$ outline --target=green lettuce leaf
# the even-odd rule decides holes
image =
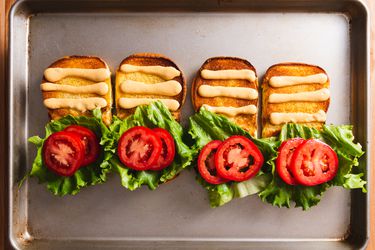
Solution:
[[[258,174],[258,175],[246,181],[233,183],[234,196],[240,198],[259,193],[259,192],[264,190],[265,187],[269,184],[271,180],[271,176],[266,174]]]
[[[247,132],[223,116],[212,113],[204,109],[200,109],[200,112],[191,117],[189,121],[189,133],[194,141],[193,150],[196,158],[200,151],[210,140],[223,140],[232,135],[242,135],[251,139],[258,147],[263,154],[265,159],[265,163],[258,175],[251,179],[240,183],[232,182],[220,185],[213,185],[206,182],[197,174],[198,181],[208,192],[210,200],[210,206],[215,207],[220,206],[230,201],[234,198],[240,198],[257,193],[262,200],[275,206],[284,207],[291,207],[292,202],[296,206],[306,210],[313,206],[318,204],[324,192],[331,186],[341,186],[347,189],[359,188],[366,192],[364,176],[365,176],[365,169],[359,165],[358,159],[363,153],[360,143],[353,143],[354,137],[352,131],[352,126],[345,125],[341,126],[326,125],[320,130],[296,124],[288,124],[284,125],[278,137],[265,138],[259,139],[252,138]],[[277,150],[280,144],[287,139],[297,137],[318,139],[327,143],[334,149],[338,156],[339,162],[339,169],[335,178],[330,182],[311,187],[299,186],[291,186],[283,182],[276,172],[275,161],[277,157]]]
[[[149,105],[137,107],[135,113],[123,120],[114,117],[113,122],[110,127],[112,135],[110,139],[106,141],[106,151],[114,153],[116,152],[118,140],[123,133],[130,128],[136,126],[145,126],[151,128],[163,128],[169,131],[175,141],[176,153],[173,163],[168,167],[160,171],[133,171],[122,164],[119,160],[118,156],[114,154],[110,162],[113,171],[119,174],[123,186],[130,190],[135,190],[143,185],[147,185],[152,190],[156,189],[160,183],[164,183],[176,177],[182,170],[190,165],[193,158],[193,152],[188,145],[183,142],[184,131],[180,124],[174,119],[168,109],[160,102],[154,102]]]
[[[280,207],[290,207],[293,200],[296,207],[302,207],[303,210],[307,210],[313,206],[318,204],[324,192],[331,186],[341,186],[347,189],[361,188],[363,192],[366,192],[365,186],[366,182],[363,178],[365,170],[359,167],[358,158],[364,154],[359,143],[355,144],[351,126],[345,125],[341,126],[325,125],[322,130],[319,130],[301,125],[295,124],[286,124],[283,127],[277,140],[279,143],[290,138],[300,137],[305,139],[314,138],[324,141],[334,149],[338,156],[339,162],[339,169],[337,174],[333,180],[327,183],[311,187],[299,186],[292,186],[285,184],[275,172],[275,168],[271,170],[272,180],[259,195],[262,200]]]
[[[69,194],[74,195],[76,194],[84,187],[105,182],[107,177],[107,174],[110,170],[110,166],[108,161],[112,156],[102,148],[99,158],[97,161],[87,166],[80,168],[72,177],[66,177],[60,176],[47,169],[42,160],[42,152],[43,144],[48,137],[53,133],[60,131],[71,125],[78,125],[87,127],[95,133],[101,140],[100,144],[104,146],[104,141],[111,135],[109,130],[103,122],[101,116],[101,110],[94,110],[93,113],[94,117],[85,117],[87,116],[74,117],[70,115],[64,117],[58,120],[49,122],[46,126],[45,131],[45,137],[34,136],[29,138],[29,142],[33,143],[37,148],[37,154],[32,165],[32,168],[20,183],[20,186],[27,177],[34,177],[38,178],[39,183],[45,183],[48,190],[55,195],[62,196]]]
[[[272,178],[264,173],[271,172],[274,167],[274,160],[276,157],[275,145],[277,143],[274,138],[260,139],[253,138],[249,133],[230,121],[226,117],[212,113],[203,108],[201,108],[199,112],[189,118],[189,132],[194,142],[193,148],[195,158],[197,157],[201,149],[209,142],[213,140],[224,140],[230,136],[235,135],[242,135],[247,137],[253,141],[258,147],[264,156],[265,162],[263,167],[263,171],[260,171],[257,176],[247,181],[241,182],[242,183],[230,182],[219,185],[210,184],[205,181],[197,174],[197,180],[208,192],[211,207],[215,207],[223,205],[228,202],[237,197],[243,197],[254,194],[262,190],[269,183]]]
[[[216,207],[221,206],[229,202],[234,198],[235,192],[234,190],[229,183],[225,183],[217,185],[213,185],[206,182],[203,178],[198,175],[197,176],[197,180],[208,192],[209,199],[211,207]]]

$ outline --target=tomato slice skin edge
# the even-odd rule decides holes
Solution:
[[[119,140],[117,149],[117,153],[120,160],[125,166],[135,170],[141,171],[150,169],[151,166],[155,165],[157,161],[161,154],[162,147],[162,143],[160,138],[151,129],[141,126],[137,126],[131,128],[123,133]],[[138,146],[141,148],[136,148],[131,152],[127,152],[132,150],[132,146],[136,147]],[[144,150],[147,152],[139,152],[139,150]],[[142,158],[146,156],[147,157],[144,161]],[[133,139],[137,137],[135,141]],[[151,150],[148,150],[150,146]]]
[[[283,142],[279,147],[278,152],[278,156],[276,160],[276,170],[280,178],[286,183],[290,185],[297,185],[298,183],[295,179],[291,173],[290,166],[291,160],[295,149],[305,141],[303,138],[293,138]]]
[[[264,158],[261,152],[255,144],[249,139],[247,137],[235,135],[228,138],[220,145],[215,155],[215,164],[219,175],[223,178],[238,182],[247,180],[254,176],[258,173],[262,166],[264,161]],[[234,156],[231,156],[233,152],[230,151],[235,150]],[[244,167],[243,166],[246,166],[247,170],[243,171]],[[239,163],[241,166],[238,166]]]
[[[82,167],[86,166],[94,162],[98,159],[100,152],[100,146],[99,141],[95,133],[91,130],[83,126],[75,125],[70,125],[63,130],[66,131],[70,132],[77,133],[83,143],[85,150],[84,149],[85,154],[84,159],[81,166]]]
[[[149,170],[159,171],[169,166],[173,162],[175,155],[175,143],[173,138],[169,132],[165,129],[161,128],[156,128],[152,131],[158,135],[162,142],[162,151],[157,163],[149,168],[151,169]],[[166,155],[164,158],[163,155],[165,149],[167,150]]]
[[[69,177],[73,175],[78,170],[82,163],[84,158],[84,148],[83,144],[77,134],[75,133],[64,131],[59,131],[61,132],[56,132],[50,135],[44,143],[42,151],[42,156],[44,165],[50,170],[57,174],[57,175]],[[60,165],[67,165],[65,166],[58,166]]]
[[[198,167],[198,171],[203,179],[208,183],[216,185],[228,182],[229,180],[225,179],[218,175],[215,164],[214,159],[215,155],[211,155],[213,150],[217,150],[217,149],[222,143],[222,141],[217,140],[213,140],[204,146],[201,150],[198,159],[197,163]],[[216,171],[216,175],[212,175],[211,173],[214,169]],[[207,166],[207,161],[212,164],[210,165],[212,166]],[[210,173],[209,168],[211,168],[211,172]],[[208,157],[212,157],[209,160]]]
[[[337,155],[333,149],[328,145],[318,140],[314,139],[307,140],[298,147],[296,149],[292,157],[291,166],[290,168],[295,178],[299,184],[306,186],[313,186],[321,184],[327,182],[331,180],[336,176],[338,169],[338,159]]]

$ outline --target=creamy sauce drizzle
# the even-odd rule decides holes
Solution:
[[[141,105],[147,105],[157,100],[162,102],[169,110],[173,111],[177,111],[180,106],[179,102],[173,99],[164,99],[144,98],[119,98],[118,103],[121,108],[125,109],[129,109],[134,108]]]
[[[84,112],[87,110],[93,110],[96,108],[102,108],[108,105],[106,99],[98,97],[90,97],[88,98],[81,98],[77,99],[71,98],[49,98],[44,100],[44,104],[47,108],[51,109],[68,108],[79,110],[79,111]]]
[[[325,122],[326,120],[327,115],[326,114],[323,110],[320,110],[316,113],[299,113],[301,112],[295,113],[279,113],[275,112],[270,114],[270,122],[275,125],[278,125],[286,123],[296,123],[317,122]]]
[[[201,71],[201,74],[202,78],[207,79],[220,79],[224,80],[231,79],[242,79],[251,81],[255,81],[256,80],[256,76],[254,71],[246,69],[236,70],[209,70],[205,69]]]
[[[178,94],[182,91],[182,87],[180,83],[178,81],[172,80],[153,84],[149,84],[147,83],[130,80],[125,80],[120,86],[121,91],[125,93],[134,94],[151,94],[169,96],[174,96]]]
[[[255,105],[250,105],[239,107],[230,107],[216,106],[216,107],[205,104],[201,106],[203,107],[209,111],[215,113],[223,114],[229,117],[234,117],[240,114],[255,114],[257,113],[257,109]]]
[[[205,97],[230,97],[249,100],[254,100],[258,98],[258,94],[257,90],[251,88],[241,87],[234,87],[218,86],[202,85],[198,88],[198,92],[200,96]]]
[[[323,84],[327,82],[328,78],[326,74],[322,73],[318,74],[303,76],[274,76],[269,79],[269,85],[273,87],[282,87],[295,85],[306,84],[315,84],[313,83]]]
[[[328,89],[324,88],[316,91],[303,92],[293,93],[274,93],[269,96],[269,103],[281,103],[297,101],[316,102],[325,101],[329,99],[330,97],[330,93]]]
[[[178,76],[180,76],[181,72],[175,68],[170,66],[167,67],[163,66],[155,65],[157,66],[140,66],[128,64],[125,64],[121,65],[120,70],[125,73],[141,72],[143,73],[156,75],[166,80],[170,80]]]
[[[52,82],[56,82],[62,79],[70,76],[71,77],[81,77],[95,82],[99,82],[104,81],[109,78],[110,78],[111,73],[110,73],[109,69],[105,68],[93,69],[71,68],[47,68],[44,72],[44,76],[47,80],[48,81]]]
[[[108,87],[107,83],[103,82],[98,83],[89,85],[77,86],[61,84],[49,83],[42,83],[41,86],[41,90],[46,91],[58,91],[70,93],[75,94],[91,94],[106,95],[108,92]]]

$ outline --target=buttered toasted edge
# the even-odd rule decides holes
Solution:
[[[178,119],[180,114],[180,109],[184,102],[186,93],[186,86],[183,74],[176,64],[168,58],[164,56],[156,54],[134,54],[124,59],[121,63],[116,73],[116,101],[117,115],[122,119],[133,113],[136,107],[141,105],[145,105],[155,101],[160,101],[166,105],[176,119]]]
[[[243,59],[231,57],[215,57],[206,60],[198,72],[192,86],[192,100],[195,111],[204,106],[209,111],[223,115],[229,118],[234,122],[252,134],[256,136],[257,126],[258,84],[255,68],[247,61]]]
[[[267,71],[263,79],[262,87],[263,89],[263,113],[262,111],[263,130],[262,135],[265,137],[276,135],[280,130],[283,124],[293,122],[320,129],[322,124],[324,124],[327,118],[327,112],[330,100],[330,93],[329,89],[330,83],[327,73],[320,67],[313,65],[298,63],[283,63],[271,66]]]
[[[43,102],[44,106],[48,109],[50,118],[54,120],[69,114],[75,116],[85,115],[90,116],[92,115],[91,111],[97,108],[101,108],[103,121],[108,125],[111,123],[111,111],[112,101],[110,71],[106,63],[98,57],[84,56],[71,56],[62,58],[51,64],[44,72],[44,77],[40,87],[42,91],[44,101]]]

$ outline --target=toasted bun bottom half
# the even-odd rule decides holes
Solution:
[[[124,97],[131,98],[141,98],[164,99],[173,99],[179,102],[180,106],[179,106],[178,110],[171,112],[173,116],[176,120],[180,120],[181,113],[181,109],[185,101],[186,93],[186,84],[185,79],[183,73],[179,67],[172,60],[165,56],[160,54],[146,53],[137,53],[129,56],[122,61],[119,66],[116,72],[116,94],[115,99],[117,116],[121,119],[123,119],[132,114],[133,114],[136,108],[124,109],[119,106],[119,99]],[[130,80],[152,84],[166,81],[166,80],[156,75],[141,72],[125,73],[120,70],[121,66],[125,64],[129,64],[139,66],[155,66],[174,67],[182,73],[178,76],[172,79],[180,83],[182,88],[181,92],[174,96],[167,96],[147,94],[133,94],[125,93],[120,89],[120,85],[125,79]]]
[[[249,105],[254,105],[258,108],[258,99],[254,100],[247,100],[229,97],[217,97],[209,98],[200,96],[198,92],[199,87],[204,84],[212,86],[243,87],[252,88],[258,91],[258,79],[252,82],[247,80],[237,79],[224,80],[210,79],[203,79],[200,72],[205,69],[210,70],[241,70],[246,69],[254,71],[256,76],[256,71],[252,64],[246,60],[234,57],[214,57],[206,60],[199,70],[193,82],[191,91],[192,101],[195,110],[198,111],[200,107],[204,104],[212,106],[239,107]],[[241,114],[234,117],[227,117],[254,136],[257,134],[257,114],[251,115]]]
[[[103,121],[108,125],[111,123],[112,116],[111,112],[112,102],[112,90],[111,81],[110,77],[103,82],[108,83],[108,91],[106,95],[100,96],[93,94],[74,94],[65,92],[57,91],[42,91],[43,99],[56,98],[72,98],[77,99],[91,97],[101,97],[105,99],[107,103],[107,106],[101,109]],[[60,59],[51,64],[48,68],[72,68],[93,69],[108,68],[107,64],[101,58],[93,56],[79,56],[76,55],[72,56],[68,56]],[[80,116],[91,116],[93,112],[89,111],[82,112],[78,110],[70,108],[61,108],[57,109],[48,109],[49,116],[52,120],[56,120],[62,117],[67,115]],[[89,85],[97,83],[93,81],[79,77],[72,77],[68,76],[54,83],[57,84],[63,84],[75,86],[80,86]],[[49,82],[44,76],[42,82],[43,83]]]
[[[300,63],[281,63],[272,66],[267,70],[262,82],[262,122],[263,128],[262,133],[262,137],[276,136],[280,131],[283,125],[275,125],[270,122],[270,114],[274,112],[289,113],[301,112],[304,113],[315,113],[321,110],[327,112],[329,106],[330,100],[318,102],[312,102],[300,101],[280,103],[268,103],[269,97],[272,93],[291,93],[315,91],[324,88],[329,88],[330,82],[328,78],[327,82],[323,84],[318,83],[308,84],[302,84],[276,88],[269,85],[269,80],[275,76],[304,76],[318,74],[322,73],[327,74],[324,70],[318,66]],[[324,122],[310,122],[306,123],[301,123],[299,124],[320,129],[323,127]]]

